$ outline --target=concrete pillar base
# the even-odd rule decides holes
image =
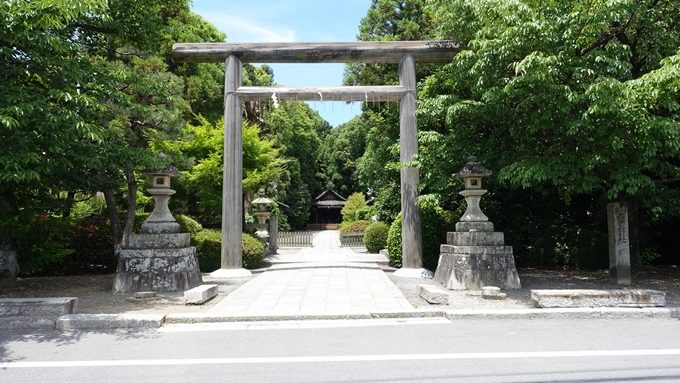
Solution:
[[[252,275],[252,274],[249,270],[242,268],[229,269],[225,269],[221,268],[210,273],[211,278],[222,279],[239,278],[248,277]]]
[[[422,268],[418,269],[414,268],[401,268],[397,270],[392,274],[398,277],[410,278],[431,279],[433,278],[433,273],[429,270]]]

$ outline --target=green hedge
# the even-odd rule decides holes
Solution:
[[[442,208],[429,204],[421,204],[421,211],[423,254],[423,267],[434,272],[437,267],[440,250],[440,245],[446,243],[446,232],[450,230],[449,216]],[[390,260],[390,264],[395,267],[402,267],[402,237],[401,233],[402,225],[402,215],[400,213],[390,227],[388,234],[387,245]]]
[[[201,224],[191,217],[186,215],[178,215],[175,217],[180,226],[180,232],[185,233],[196,234],[204,229]]]
[[[389,262],[391,266],[398,268],[402,267],[402,237],[401,233],[402,229],[402,216],[400,212],[392,223],[388,231],[387,245],[387,249],[389,257]]]
[[[382,222],[376,222],[369,225],[366,229],[364,236],[364,244],[370,253],[376,253],[385,248],[387,243],[388,232],[390,227],[386,223]]]
[[[341,233],[352,233],[365,232],[366,228],[372,223],[363,219],[358,221],[344,222],[340,225],[340,229],[339,229]]]
[[[221,265],[221,232],[218,230],[204,229],[193,235],[192,236],[192,243],[197,249],[197,257],[201,271],[206,272],[210,272],[219,269]],[[257,238],[249,234],[243,233],[242,236],[243,262],[243,267],[247,269],[254,269],[259,268],[265,251],[265,244]]]

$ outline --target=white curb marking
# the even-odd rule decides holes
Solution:
[[[351,362],[408,361],[427,360],[502,359],[543,358],[607,357],[634,356],[659,356],[680,355],[680,349],[660,349],[658,350],[617,350],[521,352],[460,353],[450,354],[356,355],[322,356],[228,358],[182,359],[111,360],[75,361],[10,362],[0,363],[0,369],[13,368],[65,368],[98,367],[149,366],[210,365],[255,364],[314,363]]]

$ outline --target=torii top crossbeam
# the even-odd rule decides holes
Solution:
[[[176,60],[187,62],[206,62],[223,63],[231,54],[245,63],[350,63],[354,62],[367,63],[398,63],[404,56],[411,55],[417,62],[438,63],[448,62],[463,48],[459,43],[452,41],[364,41],[360,42],[288,43],[178,43],[173,45],[172,53]]]

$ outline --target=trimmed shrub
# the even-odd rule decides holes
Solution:
[[[366,228],[372,223],[364,220],[359,221],[343,222],[340,226],[340,233],[352,233],[365,232]]]
[[[446,233],[450,226],[447,220],[447,215],[443,209],[431,204],[421,204],[421,212],[423,252],[423,267],[432,271],[436,270],[438,262],[440,250],[440,245],[446,243]],[[400,213],[392,224],[388,233],[387,246],[391,267],[402,267],[402,215]]]
[[[192,235],[191,240],[197,251],[197,259],[199,263],[200,270],[204,272],[210,272],[219,269],[221,265],[221,232],[218,230],[204,229],[195,234]]]
[[[386,223],[382,222],[376,222],[369,225],[366,229],[364,236],[364,244],[370,253],[377,253],[386,246],[387,242],[388,232],[390,228]]]
[[[392,223],[388,231],[387,244],[387,248],[389,259],[390,266],[398,268],[402,267],[402,237],[401,233],[402,229],[402,216],[400,212]]]
[[[192,243],[197,249],[197,257],[201,271],[208,272],[219,269],[221,265],[221,232],[218,230],[204,229],[193,235],[192,236]],[[242,236],[243,262],[243,267],[249,269],[254,269],[259,267],[266,247],[264,243],[257,238],[249,234],[243,233]]]
[[[256,269],[260,267],[265,250],[266,246],[260,239],[252,235],[244,233],[242,236],[243,262],[243,267],[247,269]]]
[[[178,215],[175,217],[180,226],[180,232],[185,233],[195,234],[204,229],[201,224],[189,216],[185,215]]]

